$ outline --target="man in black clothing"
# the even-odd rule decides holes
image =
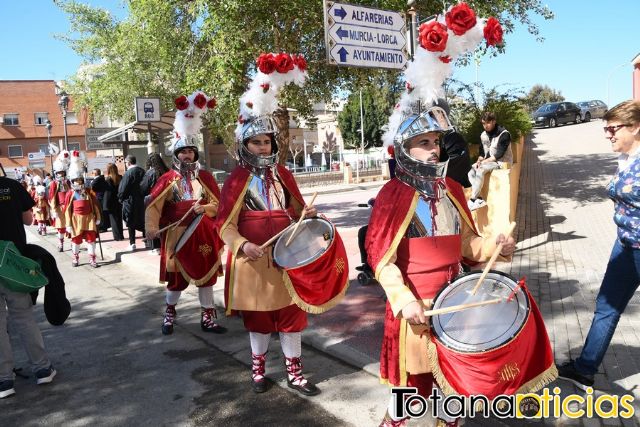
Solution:
[[[444,134],[443,140],[444,146],[449,158],[446,175],[459,183],[465,188],[471,187],[471,184],[468,178],[468,174],[471,168],[471,162],[469,154],[468,145],[463,136],[454,129]]]
[[[42,336],[32,312],[32,302],[30,294],[11,291],[0,283],[0,399],[15,394],[14,385],[14,368],[13,353],[7,328],[7,324],[10,316],[12,326],[18,334],[28,354],[36,380],[37,384],[43,384],[50,383],[56,375],[56,371],[50,361],[46,353]],[[24,251],[27,245],[24,224],[31,224],[32,218],[31,208],[36,204],[19,182],[5,177],[0,177],[0,234],[0,240],[12,241],[20,251]]]
[[[509,167],[513,162],[513,157],[511,147],[511,138],[509,132],[503,127],[497,124],[496,115],[491,112],[484,112],[481,119],[484,131],[481,135],[480,155],[477,161],[469,172],[468,176],[472,186],[472,193],[469,202],[469,209],[474,210],[486,206],[486,202],[480,197],[484,181],[484,175],[495,169],[505,167]]]
[[[127,169],[121,182],[118,189],[118,198],[121,202],[123,206],[122,211],[124,220],[127,224],[129,232],[129,246],[128,250],[132,251],[136,249],[135,240],[135,230],[142,231],[144,237],[144,214],[145,212],[144,199],[141,189],[141,184],[145,174],[145,170],[141,167],[137,165],[136,157],[132,155],[127,155],[125,162]]]
[[[105,178],[99,168],[92,170],[93,178],[90,183],[90,187],[94,192],[98,201],[99,209],[100,207],[101,222],[99,226],[99,232],[106,232],[110,226],[109,221],[109,216],[103,214],[103,205],[104,193],[106,190],[107,186]]]

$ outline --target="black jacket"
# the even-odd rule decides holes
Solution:
[[[141,189],[141,184],[145,174],[145,170],[141,167],[133,166],[126,171],[118,189],[118,199],[122,202],[123,210],[122,208],[123,218],[128,226],[140,231],[144,231],[144,198]]]
[[[449,162],[447,170],[447,176],[453,179],[466,188],[471,187],[468,177],[468,173],[471,168],[471,162],[467,143],[462,135],[454,130],[444,135],[443,141],[445,150],[449,158]]]

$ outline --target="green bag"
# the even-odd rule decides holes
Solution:
[[[35,291],[48,284],[48,279],[43,273],[40,265],[35,261],[29,258],[22,256],[13,242],[0,240],[0,284],[10,290],[15,292],[28,293]]]

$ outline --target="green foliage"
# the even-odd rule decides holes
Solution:
[[[480,144],[480,135],[484,131],[481,121],[483,111],[490,111],[496,114],[498,123],[509,131],[514,142],[518,142],[521,136],[525,135],[531,131],[532,127],[530,116],[520,98],[521,94],[519,90],[509,89],[504,92],[500,92],[497,86],[486,91],[483,86],[479,84],[484,102],[483,108],[475,97],[475,85],[465,84],[458,81],[453,81],[449,89],[455,94],[451,106],[451,117],[460,133],[464,136],[467,142],[473,144]]]
[[[365,147],[382,146],[382,136],[384,132],[383,128],[387,123],[390,114],[395,102],[394,92],[399,91],[393,89],[398,87],[400,83],[375,84],[362,88],[362,99],[364,122],[364,135]],[[344,143],[346,148],[356,148],[361,146],[361,137],[359,129],[361,125],[360,104],[360,91],[354,91],[348,98],[343,110],[338,116],[338,124],[341,131]]]
[[[565,97],[560,92],[553,89],[546,85],[535,84],[526,95],[521,98],[522,103],[526,106],[528,112],[533,113],[537,108],[546,103],[564,101]]]
[[[69,18],[71,32],[59,36],[87,62],[69,81],[68,92],[73,94],[75,104],[78,108],[87,107],[93,114],[105,114],[112,118],[131,120],[133,116],[133,97],[146,95],[160,97],[165,110],[173,109],[173,98],[200,89],[217,98],[218,108],[206,117],[207,126],[230,145],[238,110],[238,98],[244,91],[255,68],[255,60],[261,52],[281,52],[300,53],[306,57],[309,67],[309,78],[304,89],[287,88],[281,98],[282,105],[298,110],[301,116],[309,116],[313,102],[328,101],[340,91],[354,92],[378,77],[393,83],[398,73],[392,71],[338,67],[327,64],[325,50],[322,1],[314,0],[274,0],[266,1],[244,0],[121,0],[128,13],[125,19],[119,20],[105,10],[84,4],[77,0],[53,0]],[[480,16],[499,16],[507,35],[513,31],[515,21],[524,23],[532,34],[538,36],[538,29],[528,14],[540,15],[549,20],[553,14],[538,0],[496,0],[491,2],[470,2]],[[400,11],[406,9],[406,0],[353,0],[359,4],[384,9]],[[442,1],[424,0],[416,6],[419,16],[425,17],[442,11]],[[504,50],[504,45],[498,49],[490,48],[493,54]]]

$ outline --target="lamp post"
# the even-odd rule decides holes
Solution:
[[[614,67],[609,73],[607,77],[606,83],[607,103],[607,108],[611,108],[610,101],[610,80],[614,72],[618,70],[620,68],[628,65],[632,65],[631,63],[627,62],[625,62]]]
[[[65,91],[61,91],[59,95],[60,97],[58,104],[61,110],[63,119],[64,135],[64,150],[68,150],[67,122],[67,116],[69,99]]]
[[[51,169],[53,173],[53,164],[51,144],[51,130],[52,126],[51,121],[47,119],[45,123],[45,127],[47,131],[48,145],[47,150],[49,154],[51,165]]]

